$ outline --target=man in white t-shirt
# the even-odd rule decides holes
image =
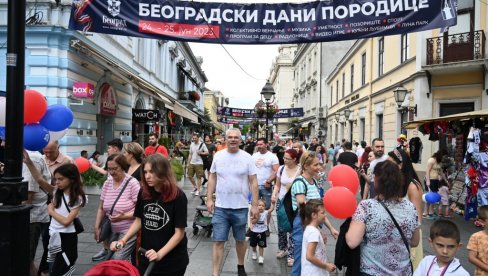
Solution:
[[[259,197],[265,200],[266,204],[266,209],[269,209],[271,205],[272,184],[276,177],[276,173],[279,167],[279,161],[276,155],[269,151],[268,150],[268,144],[266,138],[259,138],[256,144],[257,150],[252,156],[254,160],[257,170],[257,178],[259,189]]]
[[[199,196],[201,188],[202,178],[205,178],[203,161],[201,155],[208,155],[208,150],[205,143],[201,142],[198,134],[194,133],[192,136],[192,142],[190,146],[189,154],[187,166],[188,170],[187,171],[187,176],[193,186],[193,192],[195,196]],[[196,180],[192,177],[196,175]]]
[[[239,129],[232,128],[226,131],[227,149],[219,151],[214,155],[209,177],[207,192],[207,207],[209,212],[213,214],[212,221],[213,231],[212,235],[213,243],[213,276],[219,276],[224,252],[224,247],[229,235],[230,228],[232,228],[233,236],[236,241],[236,249],[238,260],[237,270],[239,276],[247,276],[244,267],[244,259],[247,245],[245,239],[246,226],[248,213],[248,192],[252,191],[252,200],[251,215],[257,219],[259,213],[257,203],[259,192],[256,174],[257,170],[251,155],[244,151],[239,149],[241,141],[241,133]],[[215,191],[216,201],[213,201],[213,195]]]
[[[371,163],[368,169],[368,174],[369,182],[368,180],[369,185],[366,185],[363,197],[363,199],[370,198],[374,198],[376,195],[374,188],[374,176],[373,172],[376,165],[377,164],[386,160],[387,160],[387,156],[384,151],[384,141],[380,138],[375,138],[372,142],[373,148],[373,152],[375,156],[375,158]]]

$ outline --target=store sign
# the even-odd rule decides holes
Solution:
[[[69,28],[81,31],[157,39],[227,44],[272,44],[305,43],[359,39],[409,33],[435,29],[444,29],[457,23],[457,0],[364,0],[346,1],[342,0],[312,1],[301,3],[215,3],[191,1],[141,0],[102,0],[96,1],[74,0],[72,6]]]
[[[159,110],[136,109],[132,109],[132,117],[134,121],[140,122],[155,121],[159,121],[159,120],[161,117]]]
[[[229,117],[244,118],[256,118],[257,116],[255,109],[246,109],[227,107],[221,107],[218,111],[218,115]],[[279,111],[271,116],[270,114],[270,118],[284,118],[299,117],[303,117],[304,113],[303,108],[288,108],[286,109],[279,109]]]
[[[84,98],[93,99],[94,97],[94,90],[95,88],[93,84],[84,82],[74,82],[73,84],[72,93],[73,91],[73,96],[77,98]]]
[[[114,116],[116,115],[117,107],[117,100],[115,91],[111,85],[107,83],[105,83],[101,86],[100,91],[100,115]]]

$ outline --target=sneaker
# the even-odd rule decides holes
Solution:
[[[199,190],[196,188],[192,188],[194,189],[190,192],[193,194]]]
[[[198,190],[194,192],[195,197],[196,196],[199,196],[200,194],[200,192]]]
[[[430,214],[425,218],[429,220],[435,220],[439,218],[434,214]]]
[[[294,261],[294,259],[290,258],[288,258],[287,261],[287,266],[289,267],[293,267]]]
[[[255,260],[257,259],[257,254],[258,253],[254,252],[252,254],[252,259]]]
[[[108,253],[108,250],[104,248],[102,250],[97,253],[97,254],[92,257],[92,261],[100,261],[105,259]]]
[[[258,263],[262,265],[263,263],[264,265],[264,257],[263,256],[259,256]]]
[[[245,270],[243,265],[241,266],[238,265],[238,276],[247,276],[247,274]]]

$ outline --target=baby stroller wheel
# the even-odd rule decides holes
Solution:
[[[206,234],[208,238],[210,238],[212,233],[212,229],[208,229]]]
[[[193,235],[198,235],[199,230],[197,226],[193,226]]]

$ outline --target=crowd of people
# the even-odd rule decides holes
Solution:
[[[277,258],[285,258],[292,275],[327,275],[340,267],[327,257],[326,243],[329,235],[337,241],[338,246],[347,247],[348,260],[343,264],[351,275],[469,275],[454,255],[462,245],[458,228],[452,221],[445,219],[436,220],[430,230],[428,241],[436,256],[423,256],[422,233],[420,227],[423,219],[437,219],[433,206],[422,202],[424,191],[431,191],[448,194],[443,183],[447,180],[440,166],[442,153],[438,152],[429,159],[425,180],[422,184],[414,169],[407,149],[399,147],[386,153],[384,140],[377,138],[370,143],[344,141],[326,147],[313,137],[309,144],[294,140],[270,142],[265,138],[242,140],[240,130],[232,128],[214,143],[209,135],[192,134],[190,143],[181,140],[176,143],[171,155],[184,157],[186,176],[191,184],[193,196],[206,195],[207,210],[212,214],[212,238],[213,242],[212,269],[214,276],[220,275],[224,253],[224,247],[232,230],[237,256],[237,275],[247,275],[243,264],[248,242],[252,251],[252,259],[263,265],[272,212],[280,208],[287,193],[291,193],[291,205],[294,215],[290,231],[278,227],[278,245]],[[139,272],[144,272],[151,261],[155,263],[153,275],[184,275],[189,261],[185,231],[187,224],[187,196],[178,186],[169,160],[170,153],[166,147],[158,144],[158,134],[149,134],[149,146],[144,148],[137,142],[123,144],[119,138],[107,143],[107,157],[104,161],[100,152],[95,152],[89,157],[86,151],[80,155],[90,160],[90,168],[106,176],[96,213],[94,238],[102,247],[92,260],[127,260],[138,266]],[[71,158],[61,153],[57,142],[50,142],[42,153],[25,151],[23,176],[29,183],[29,196],[28,203],[32,204],[30,229],[31,275],[40,275],[48,270],[53,275],[71,275],[77,258],[77,217],[86,203],[81,176]],[[347,165],[355,170],[360,180],[359,203],[354,215],[343,223],[339,232],[329,221],[321,199],[327,182],[326,171],[339,164]],[[488,223],[486,229],[473,235],[468,243],[469,259],[476,267],[477,274],[488,273],[488,256],[484,249],[488,241]],[[38,268],[34,264],[35,251],[42,235],[44,253]],[[449,217],[449,209],[443,200],[438,215]],[[487,221],[488,209],[480,207],[480,220]],[[136,254],[139,248],[148,249],[143,257]],[[182,153],[187,149],[188,155]]]

